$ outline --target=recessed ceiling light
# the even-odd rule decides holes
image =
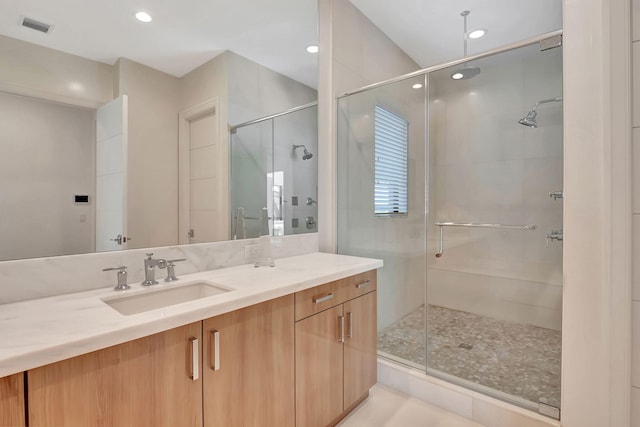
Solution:
[[[142,11],[135,13],[135,16],[138,20],[142,22],[147,23],[152,21],[152,17],[147,13]]]
[[[419,89],[423,87],[423,85],[419,83],[417,83],[413,85],[412,88],[417,89]]]
[[[309,53],[318,53],[319,51],[319,47],[316,45],[311,45],[307,47],[306,50]]]
[[[468,37],[471,39],[477,39],[483,37],[489,31],[485,29],[477,29],[469,32],[468,33]]]
[[[451,78],[455,80],[465,79],[469,79],[474,77],[480,74],[480,68],[473,66],[470,67],[465,65],[461,68],[455,71],[451,74]]]

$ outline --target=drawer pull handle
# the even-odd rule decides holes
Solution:
[[[356,288],[360,289],[370,285],[372,284],[371,280],[368,280],[364,282],[356,285]]]
[[[220,332],[216,330],[211,330],[212,348],[212,355],[211,353],[212,364],[211,369],[215,371],[220,370]]]
[[[348,329],[347,338],[353,338],[353,314],[352,312],[348,312],[347,314],[348,320]]]
[[[197,338],[190,338],[189,340],[191,344],[192,368],[192,372],[189,378],[195,381],[199,379],[199,361],[198,356],[199,352],[198,349],[199,347]]]
[[[318,304],[332,299],[334,297],[334,293],[330,293],[326,295],[321,297],[315,297],[313,298],[313,302],[314,304]]]
[[[338,342],[343,343],[345,342],[345,317],[343,316],[339,316],[338,318],[340,322],[340,335],[338,339]]]

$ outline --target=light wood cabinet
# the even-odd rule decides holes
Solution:
[[[0,379],[0,426],[7,426],[18,427],[26,425],[25,412],[24,377],[23,373],[8,376]]]
[[[204,427],[232,426],[293,427],[295,422],[294,355],[294,311],[293,294],[203,321],[204,355],[203,379],[204,391]]]
[[[323,427],[327,425],[343,412],[343,344],[339,340],[343,307],[340,305],[307,318],[296,323],[296,425],[308,427]]]
[[[296,426],[313,427],[322,427],[335,424],[367,396],[370,388],[377,382],[377,311],[376,272],[372,271],[296,293],[296,318],[304,317],[296,322]],[[323,311],[318,310],[317,305],[322,305]]]
[[[371,271],[174,329],[31,370],[26,373],[0,379],[0,425],[30,426],[99,427],[216,427],[220,426],[303,427],[322,427],[334,424],[364,398],[376,381],[376,271]],[[28,390],[25,403],[25,376]]]
[[[345,410],[358,402],[377,381],[377,296],[377,292],[370,293],[344,303],[345,318],[347,323],[347,331],[344,346],[344,406]]]
[[[201,338],[201,321],[191,324],[35,369],[28,372],[28,409],[30,426],[98,427],[103,426],[134,427],[173,427],[177,426],[202,427],[202,379],[192,379],[196,367],[201,372],[200,348],[196,349],[196,362],[194,366],[194,340]]]

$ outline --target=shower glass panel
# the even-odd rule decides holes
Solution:
[[[452,80],[452,73],[463,65],[438,69],[424,75],[380,86],[338,99],[338,252],[384,259],[385,267],[379,271],[378,355],[427,372],[426,373],[529,409],[551,413],[560,406],[560,368],[562,284],[563,123],[562,112],[562,47],[540,52],[538,43],[475,60],[465,65],[481,68],[480,74],[470,79]],[[408,151],[408,215],[375,216],[374,211],[374,187],[377,183],[375,147],[377,142],[374,110],[379,105],[409,122]],[[418,81],[427,89],[412,89]]]
[[[287,235],[313,232],[317,231],[317,141],[317,107],[312,105],[231,127],[230,148],[231,187],[230,196],[231,212],[230,216],[232,239],[255,238],[261,235]]]
[[[231,229],[233,239],[253,238],[272,233],[263,219],[263,209],[273,204],[273,189],[268,184],[268,177],[273,175],[273,120],[268,120],[237,129],[231,136],[230,152],[231,190],[230,194],[231,212]]]
[[[425,335],[426,231],[426,107],[425,76],[420,76],[339,99],[338,108],[338,249],[340,253],[383,259],[385,267],[378,272],[378,315],[379,351],[381,355],[422,370],[425,370]],[[402,185],[407,184],[406,190],[408,197],[407,209],[401,208],[379,209],[386,204],[379,197],[385,197],[393,203],[394,191]],[[397,142],[396,146],[400,152],[390,151],[385,158],[385,145],[389,140]],[[402,148],[402,138],[406,139],[406,148]],[[401,150],[407,150],[403,157]]]
[[[493,395],[526,407],[536,407],[541,402],[560,408],[560,374],[562,271],[562,192],[563,185],[562,70],[562,48],[540,51],[537,44],[472,62],[482,70],[475,78],[462,81],[451,80],[452,68],[446,68],[429,74],[429,124],[430,178],[427,280],[428,372],[458,382],[489,389]],[[537,103],[537,129],[519,123]],[[432,255],[440,252],[442,231],[442,253],[439,258]],[[463,223],[471,226],[437,225]]]

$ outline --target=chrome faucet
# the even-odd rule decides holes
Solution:
[[[147,253],[147,259],[144,260],[145,275],[145,279],[142,283],[143,286],[148,286],[160,283],[155,280],[155,267],[163,269],[167,266],[167,262],[163,259],[152,259],[153,253]]]

